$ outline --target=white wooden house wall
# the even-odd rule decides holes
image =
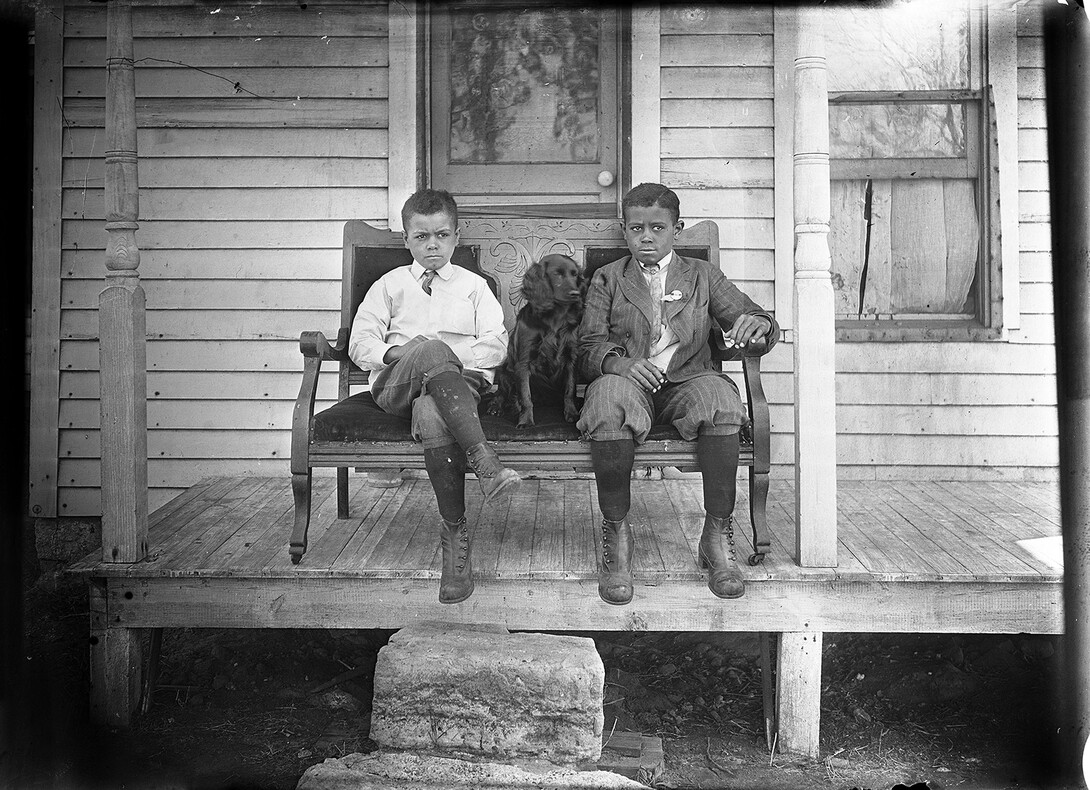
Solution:
[[[298,332],[316,328],[333,335],[338,325],[341,230],[349,217],[387,224],[389,47],[386,4],[314,2],[211,6],[148,0],[134,9],[140,191],[140,276],[147,295],[149,505],[153,509],[204,476],[287,474],[292,407],[299,383]],[[846,478],[1035,479],[1057,474],[1055,379],[1041,38],[1033,5],[1018,9],[1017,86],[1019,327],[998,342],[837,344],[838,473]],[[661,179],[678,190],[686,220],[714,219],[720,224],[723,268],[760,303],[780,307],[791,286],[777,262],[777,154],[790,158],[790,148],[777,152],[776,118],[791,87],[777,84],[776,20],[772,9],[712,5],[666,6],[658,16]],[[57,434],[56,516],[99,514],[97,296],[103,285],[105,242],[103,196],[105,5],[75,2],[63,8],[61,255],[59,322],[59,404],[34,391],[35,435]],[[774,473],[786,477],[793,458],[792,355],[787,342],[767,357]],[[320,384],[321,397],[335,397],[333,373]],[[50,484],[37,479],[38,500]]]
[[[246,6],[137,4],[134,14],[140,191],[141,280],[147,293],[149,500],[152,509],[205,475],[286,475],[292,408],[301,370],[297,339],[302,329],[319,329],[335,334],[338,323],[343,221],[357,217],[381,224],[386,222],[387,80],[387,5],[351,2]],[[63,252],[58,515],[99,513],[97,295],[104,285],[103,140],[105,82],[105,6],[82,3],[65,8]],[[321,388],[326,398],[336,398],[332,372]],[[260,100],[246,92],[279,97],[298,93],[299,99]],[[186,63],[193,68],[140,59],[149,57]]]

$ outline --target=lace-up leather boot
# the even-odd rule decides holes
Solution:
[[[699,544],[699,559],[700,567],[709,571],[708,586],[712,593],[721,598],[728,599],[738,598],[744,596],[744,585],[740,570],[736,562],[734,536],[734,521],[733,516],[721,518],[710,515],[706,516]]]
[[[629,521],[626,517],[619,521],[602,520],[602,557],[599,567],[599,595],[605,602],[616,605],[628,604],[633,596],[633,588],[631,566],[634,546]]]
[[[488,503],[517,484],[521,479],[515,470],[504,467],[493,448],[487,442],[483,442],[466,449],[466,455],[467,461],[477,476],[481,489],[485,496],[484,503]]]
[[[472,593],[474,589],[471,564],[471,548],[466,519],[462,518],[459,522],[449,522],[444,519],[440,531],[440,540],[442,552],[442,572],[440,581],[439,596],[440,603],[452,604],[466,600]]]

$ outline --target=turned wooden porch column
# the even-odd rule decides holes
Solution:
[[[795,112],[793,169],[794,181],[795,262],[793,303],[795,394],[796,551],[799,564],[805,567],[836,567],[836,457],[834,363],[834,301],[830,272],[831,260],[829,246],[830,186],[828,94],[822,11],[816,8],[799,8],[794,89]]]
[[[139,254],[135,239],[138,214],[137,150],[131,0],[109,0],[107,11],[107,69],[105,173],[106,285],[99,298],[102,544],[104,562],[131,563],[146,557],[148,535],[145,298],[138,276]],[[141,666],[140,631],[111,627],[105,580],[93,579],[90,586],[91,632],[91,717],[97,723],[127,727],[139,698]]]
[[[99,296],[102,536],[104,562],[132,563],[141,559],[147,554],[147,453],[145,296],[138,277],[139,253],[135,237],[138,213],[137,141],[131,9],[131,0],[109,0],[107,15],[107,69],[105,177],[106,247],[106,286]]]
[[[798,9],[794,81],[793,197],[795,237],[793,299],[795,410],[796,557],[802,567],[829,567],[837,565],[834,352],[834,302],[830,271],[829,229],[830,215],[830,176],[827,78],[822,11],[814,7]],[[819,749],[822,645],[822,632],[781,633],[779,641],[776,698],[778,742],[783,751],[818,757]]]

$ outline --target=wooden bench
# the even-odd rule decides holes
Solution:
[[[347,354],[350,329],[356,309],[370,286],[389,270],[412,262],[400,233],[375,228],[362,221],[348,221],[344,228],[341,325],[335,346],[319,331],[303,332],[299,341],[304,360],[302,382],[293,417],[291,468],[295,515],[289,550],[292,562],[300,563],[306,550],[310,517],[312,470],[317,467],[337,467],[338,517],[348,518],[348,468],[379,473],[424,468],[421,446],[410,437],[409,421],[388,415],[376,406],[367,391],[352,393],[367,383],[368,373],[352,363]],[[596,267],[628,255],[618,220],[483,219],[462,219],[460,242],[452,261],[485,277],[502,304],[509,331],[521,301],[521,277],[530,264],[553,251],[571,256],[590,274]],[[481,406],[482,427],[506,466],[523,471],[584,471],[592,469],[589,445],[557,410],[535,408],[536,426],[518,430],[510,420],[486,414],[486,399]],[[718,328],[709,339],[714,357],[719,363],[740,359],[750,420],[742,429],[739,465],[749,467],[749,500],[753,550],[748,559],[753,566],[762,561],[770,546],[766,521],[769,463],[769,413],[760,378],[760,356],[768,350],[764,344],[743,354],[727,347]],[[683,441],[672,426],[656,426],[636,453],[636,467],[675,467],[683,472],[697,470],[696,442]],[[674,248],[681,254],[719,266],[718,226],[712,221],[701,221],[684,230]],[[327,361],[339,364],[338,404],[315,414],[315,402],[321,364]]]

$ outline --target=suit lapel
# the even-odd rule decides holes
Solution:
[[[635,305],[645,317],[650,327],[653,318],[653,309],[650,299],[649,289],[638,263],[630,256],[623,269],[620,281],[621,289],[628,301]]]
[[[672,261],[667,270],[667,277],[665,288],[667,294],[676,291],[680,292],[682,298],[672,301],[664,301],[662,312],[665,320],[670,322],[689,302],[695,289],[696,272],[694,262],[675,253]]]

